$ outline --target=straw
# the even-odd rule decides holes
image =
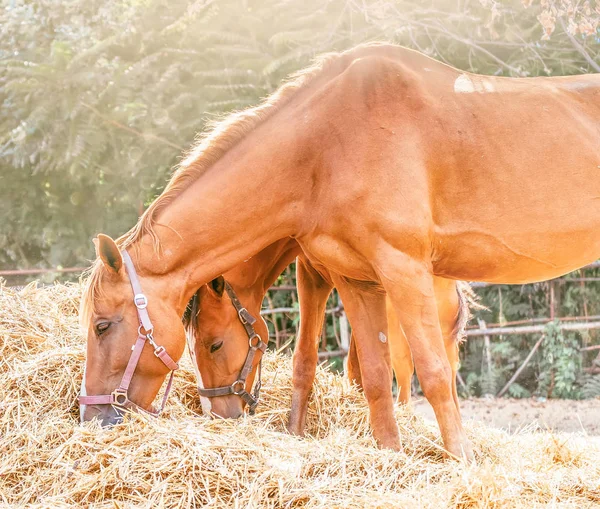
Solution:
[[[103,431],[96,423],[79,424],[76,399],[83,370],[85,346],[77,321],[79,285],[39,288],[32,284],[20,292],[0,287],[0,504],[9,506],[52,507],[121,507],[310,508],[445,507],[468,508],[594,507],[600,504],[600,449],[597,438],[580,435],[553,434],[531,426],[513,436],[477,423],[466,423],[467,432],[477,451],[477,465],[468,465],[444,458],[437,426],[400,407],[396,412],[403,445],[403,452],[379,451],[369,431],[368,408],[362,394],[341,377],[319,366],[308,414],[308,437],[292,437],[284,431],[291,399],[291,359],[272,352],[265,356],[264,395],[256,415],[238,420],[211,420],[201,415],[192,369],[186,356],[175,378],[175,387],[165,412],[159,419],[134,414],[121,425]]]

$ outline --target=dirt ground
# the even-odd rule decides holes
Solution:
[[[561,432],[584,432],[589,435],[600,436],[600,399],[578,401],[568,400],[551,400],[541,401],[533,399],[467,399],[461,400],[461,412],[464,420],[476,420],[484,422],[488,425],[513,432],[533,423],[538,423],[541,427]],[[412,400],[415,412],[430,420],[435,419],[432,408],[424,398]]]

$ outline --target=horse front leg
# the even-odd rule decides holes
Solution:
[[[323,326],[326,303],[333,286],[316,270],[304,256],[300,255],[297,259],[296,267],[297,273],[297,286],[300,309],[300,326],[293,357],[292,396],[291,410],[287,428],[290,433],[304,436],[309,395],[313,385],[318,361],[318,341]]]
[[[472,459],[472,450],[471,445],[464,432],[459,412],[454,397],[455,391],[452,380],[453,372],[449,362],[441,330],[433,283],[433,277],[425,264],[401,253],[396,252],[391,258],[394,262],[382,269],[382,282],[398,316],[399,322],[406,335],[412,354],[417,374],[424,394],[434,409],[445,447],[452,455]]]
[[[388,334],[385,297],[385,293],[363,288],[342,278],[331,275],[341,296],[352,327],[358,362],[360,369],[363,390],[369,406],[371,426],[374,438],[381,447],[399,450],[401,446],[398,428],[394,414],[392,390],[392,373],[387,335]]]

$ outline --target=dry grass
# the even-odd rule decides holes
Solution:
[[[443,459],[437,428],[404,410],[396,411],[405,450],[400,453],[379,451],[369,433],[366,403],[362,395],[337,376],[320,369],[310,408],[309,427],[311,438],[301,439],[286,435],[284,428],[291,392],[289,360],[268,354],[266,361],[264,400],[255,416],[236,421],[212,421],[197,415],[200,410],[189,365],[176,375],[176,385],[165,415],[158,419],[135,416],[112,430],[100,430],[93,424],[79,426],[76,398],[84,361],[84,348],[77,324],[78,286],[58,286],[42,290],[32,286],[18,293],[0,287],[0,505],[40,507],[221,507],[225,508],[286,507],[368,508],[381,507],[524,507],[597,507],[600,503],[600,450],[583,436],[560,436],[529,428],[514,436],[479,425],[469,425],[468,432],[478,450],[478,464],[470,466]]]

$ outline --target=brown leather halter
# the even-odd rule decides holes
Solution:
[[[211,398],[232,395],[238,396],[244,400],[248,406],[250,415],[253,415],[260,400],[262,357],[259,362],[258,368],[257,379],[254,388],[251,393],[246,390],[245,385],[246,380],[252,369],[254,357],[259,349],[263,354],[267,348],[267,343],[263,342],[259,334],[255,332],[254,325],[256,320],[240,302],[232,287],[225,280],[225,289],[229,297],[248,336],[248,341],[249,349],[243,366],[236,381],[231,385],[214,388],[206,388],[198,387],[198,391],[201,397],[206,397]],[[195,321],[195,316],[198,312],[197,307],[197,296],[195,296],[192,306],[192,316],[190,322],[192,328]],[[189,333],[193,333],[193,328]]]
[[[111,405],[127,409],[132,409],[156,416],[160,415],[164,408],[171,389],[175,370],[179,369],[178,365],[168,354],[163,346],[159,346],[153,339],[153,326],[147,310],[148,299],[142,291],[133,262],[126,250],[121,252],[134,294],[134,303],[136,307],[140,324],[138,330],[138,337],[133,347],[130,358],[118,388],[108,395],[82,396],[78,397],[80,405]],[[158,411],[144,409],[131,401],[128,396],[128,389],[146,342],[154,348],[154,355],[164,363],[171,371],[161,405]]]

